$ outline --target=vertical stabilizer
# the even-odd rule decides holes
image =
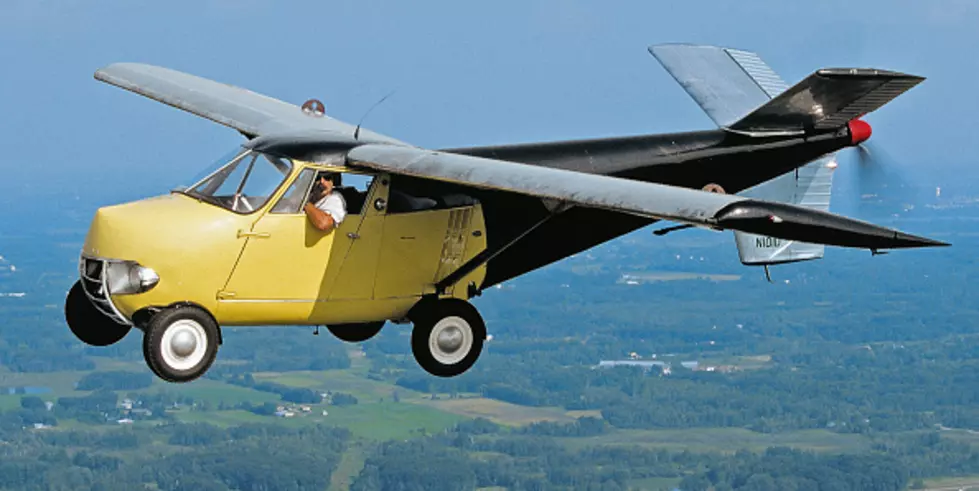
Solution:
[[[833,169],[836,165],[835,154],[816,160],[792,172],[788,173],[749,189],[739,194],[755,198],[789,203],[824,211],[829,211]],[[741,232],[734,232],[736,242],[741,262],[747,265],[767,265],[816,259],[823,257],[825,247],[822,245],[783,240]]]
[[[726,127],[740,120],[760,106],[779,96],[790,87],[756,53],[722,47],[675,44],[650,46],[649,51],[678,82],[718,126]],[[829,209],[833,170],[836,166],[834,153],[776,178],[739,193],[744,196],[799,205],[824,211]],[[734,232],[741,262],[747,265],[767,265],[823,258],[824,246],[738,232]]]

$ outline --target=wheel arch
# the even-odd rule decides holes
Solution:
[[[430,312],[435,304],[440,301],[438,295],[430,294],[421,297],[409,310],[406,315],[409,320],[414,323],[416,319],[428,312]]]

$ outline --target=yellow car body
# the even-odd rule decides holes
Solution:
[[[207,310],[220,325],[330,325],[404,319],[410,310],[424,295],[468,299],[485,278],[485,266],[479,267],[439,294],[434,285],[487,247],[482,207],[477,203],[457,207],[397,213],[387,213],[391,179],[386,174],[374,175],[359,214],[348,214],[339,226],[327,233],[315,228],[299,206],[291,213],[271,213],[304,171],[362,172],[344,167],[292,160],[292,170],[259,209],[242,214],[179,192],[97,210],[82,250],[82,277],[86,276],[85,264],[132,261],[157,273],[159,281],[145,293],[114,294],[107,278],[88,278],[105,282],[103,311],[132,324],[139,312],[179,304],[194,304]]]

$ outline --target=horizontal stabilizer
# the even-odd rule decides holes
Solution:
[[[844,126],[847,122],[877,109],[924,80],[922,77],[884,70],[840,68],[821,69],[790,88],[756,53],[717,46],[679,44],[664,44],[649,47],[650,52],[688,93],[719,127],[745,133],[799,133],[809,130],[830,130]]]
[[[871,69],[821,69],[779,95],[728,127],[730,130],[751,133],[784,132],[802,132],[808,130],[829,130],[842,127],[848,122],[877,109],[921,82],[925,78],[895,72]]]
[[[835,154],[818,159],[790,172],[737,194],[750,198],[788,203],[825,212],[829,210],[834,168],[836,164]],[[824,255],[824,245],[795,241],[788,241],[736,231],[734,235],[741,262],[747,265],[767,265],[821,259]]]

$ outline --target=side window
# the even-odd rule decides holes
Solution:
[[[434,185],[401,176],[393,176],[389,194],[387,214],[409,213],[437,209],[446,209],[476,205],[477,200],[467,195],[452,191],[446,191],[444,186]]]
[[[356,215],[362,213],[367,194],[374,179],[373,175],[346,173],[340,173],[339,182],[335,184],[335,190],[343,196],[347,209],[347,213]]]
[[[309,190],[315,172],[311,169],[304,169],[289,187],[285,193],[272,209],[270,213],[279,214],[298,214],[304,202],[304,198]]]

